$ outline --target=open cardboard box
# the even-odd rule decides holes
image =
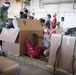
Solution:
[[[73,53],[74,45],[75,41],[75,37],[69,36],[63,36],[63,40],[62,44],[61,53],[59,64],[59,70],[61,71],[62,69],[63,73],[65,71],[67,73],[72,73],[72,67]],[[51,38],[51,43],[50,52],[49,59],[48,66],[53,67],[54,65],[55,60],[56,56],[56,52],[58,47],[59,47],[61,39],[61,35],[59,34],[53,34]],[[75,67],[74,71],[75,69],[75,75],[76,73],[76,59],[74,63],[74,69]],[[75,59],[76,57],[76,49],[75,51]]]
[[[34,32],[38,34],[38,36],[42,36],[43,35],[43,29],[42,26],[39,20],[21,19],[20,18],[17,19],[18,25],[20,29],[19,34],[17,34],[17,37],[14,38],[15,40],[14,44],[13,42],[11,42],[11,41],[14,41],[13,39],[10,39],[10,42],[9,39],[6,38],[7,41],[3,40],[4,42],[2,43],[2,47],[4,51],[11,53],[18,56],[20,55],[26,54],[25,41],[28,37],[30,33],[32,33]],[[42,46],[42,40],[41,39],[39,39],[39,46]],[[3,38],[5,38],[3,37]],[[12,37],[13,38],[13,37]]]

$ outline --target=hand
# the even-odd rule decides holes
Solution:
[[[6,22],[6,25],[11,25],[11,22]]]
[[[50,42],[52,40],[50,39],[45,39]]]

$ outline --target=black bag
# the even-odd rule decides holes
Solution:
[[[68,29],[66,33],[65,31],[65,35],[67,35],[71,34],[72,35],[76,33],[76,27],[75,27]]]
[[[76,27],[72,28],[71,28],[67,31],[72,34],[76,32]]]

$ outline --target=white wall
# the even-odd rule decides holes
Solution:
[[[52,4],[41,6],[40,5],[42,4],[39,4],[39,0],[31,0],[31,4],[30,9],[29,8],[31,15],[34,11],[35,14],[34,17],[40,19],[38,18],[45,17],[46,17],[46,14],[50,13],[52,16],[55,11],[57,13],[57,17],[58,21],[62,22],[61,21],[61,17],[65,17],[65,20],[62,24],[61,22],[61,27],[63,24],[63,28],[72,27],[76,27],[76,3],[75,5],[75,9],[73,9],[73,3],[67,4],[54,4],[50,5]],[[16,15],[20,15],[19,14],[21,7],[21,3],[18,3],[16,4],[15,0],[8,0],[11,2],[11,6],[9,10],[8,9],[9,13],[8,17],[10,18],[12,18]],[[0,0],[0,5],[1,5],[4,0]],[[53,16],[51,19],[52,21]]]
[[[75,9],[73,9],[73,3],[63,4],[54,4],[44,5],[41,9],[40,7],[39,5],[38,7],[39,3],[38,4],[39,0],[34,0],[33,2],[33,6],[31,6],[31,13],[34,12],[35,12],[35,16],[34,14],[35,18],[39,18],[38,19],[42,17],[46,17],[46,14],[50,13],[52,16],[54,12],[57,13],[57,17],[58,21],[61,22],[60,24],[61,24],[61,27],[63,24],[63,28],[65,28],[69,27],[67,28],[72,27],[76,27],[76,3],[75,5]],[[64,22],[62,22],[61,21],[61,16],[62,18],[63,16],[65,18]],[[51,19],[52,21],[53,16]]]
[[[11,4],[11,5],[8,11],[8,16],[9,18],[13,18],[14,16],[19,15],[19,14],[21,7],[21,3],[16,3],[16,1],[14,0],[9,0]],[[4,0],[0,0],[0,6],[3,4]]]

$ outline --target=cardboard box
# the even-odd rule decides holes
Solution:
[[[2,74],[0,74],[1,75],[13,75],[13,74],[15,70],[15,69],[19,67],[19,64],[16,62],[7,58],[0,56],[0,66],[2,69]]]
[[[66,71],[64,72],[72,73],[72,62],[73,58],[72,55],[73,57],[73,52],[75,40],[75,37],[67,36],[63,36],[63,40],[62,44],[61,53],[59,64],[59,69]],[[48,66],[49,64],[52,68],[53,66],[55,61],[57,48],[59,47],[61,39],[61,35],[57,34],[53,34],[53,36],[51,38],[51,45],[50,52]],[[74,63],[75,65],[74,64],[75,69],[75,74],[76,72],[76,59]],[[76,57],[76,49],[75,51],[75,59]]]
[[[16,38],[16,39],[15,43],[12,43],[8,41],[4,41],[2,45],[3,46],[3,50],[7,52],[9,52],[18,56],[21,55],[26,54],[25,41],[28,37],[30,33],[33,33],[34,32],[38,34],[38,36],[42,36],[43,34],[43,29],[41,24],[39,20],[35,20],[25,19],[19,19],[21,18],[17,19],[19,28],[20,28],[20,30],[19,34]],[[42,46],[42,41],[43,40],[39,39],[39,46]],[[10,41],[11,41],[11,40],[10,39]]]

